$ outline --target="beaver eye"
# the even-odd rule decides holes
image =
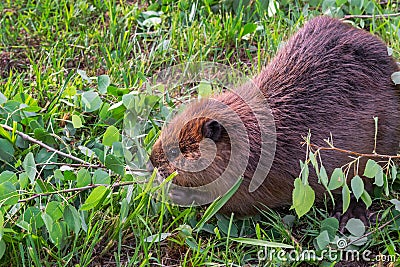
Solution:
[[[179,152],[177,148],[171,148],[173,149],[169,149],[167,155],[169,158],[176,158],[179,154]]]

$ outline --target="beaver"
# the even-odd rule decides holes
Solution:
[[[378,117],[378,128],[376,142],[376,153],[396,155],[399,145],[400,115],[399,88],[391,81],[391,74],[399,70],[397,64],[388,53],[387,47],[378,37],[333,18],[323,16],[312,19],[290,38],[266,67],[252,81],[232,91],[228,91],[191,103],[162,129],[159,139],[155,142],[149,159],[163,180],[176,170],[178,172],[172,183],[183,188],[201,187],[210,184],[214,184],[202,193],[207,193],[227,184],[231,187],[240,175],[244,178],[237,191],[221,209],[221,213],[243,216],[257,214],[260,208],[280,208],[291,204],[295,178],[299,176],[300,170],[299,160],[305,157],[304,137],[310,132],[314,144],[322,146],[327,145],[323,140],[331,136],[335,146],[362,153],[371,153],[375,147],[375,125],[373,117]],[[348,155],[334,151],[321,151],[322,162],[328,173],[350,161]],[[317,176],[310,171],[309,182],[316,194],[316,201],[323,201],[326,190],[318,181]],[[263,178],[254,191],[249,189],[254,174],[260,166]],[[180,193],[175,190],[176,199],[202,202],[187,192]],[[225,174],[219,183],[212,183]],[[365,180],[367,188],[372,183]]]

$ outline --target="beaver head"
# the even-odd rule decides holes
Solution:
[[[261,126],[256,114],[258,111],[263,113],[262,120],[266,121],[266,104],[262,102],[261,94],[257,95],[256,91],[252,92],[247,89],[242,95],[239,91],[225,93],[213,98],[199,100],[188,105],[183,112],[174,117],[163,129],[159,138],[154,145],[150,158],[152,165],[157,168],[159,178],[164,179],[176,171],[177,175],[172,180],[173,184],[180,186],[179,190],[170,191],[170,196],[177,202],[175,197],[181,193],[181,198],[188,198],[198,204],[205,204],[210,202],[228,191],[240,177],[244,177],[243,187],[238,191],[248,192],[249,182],[259,162],[261,147],[261,128],[265,133],[267,128]],[[187,188],[201,187],[200,191],[182,193]],[[266,177],[267,172],[263,171],[261,176]],[[270,147],[274,149],[274,142]],[[268,145],[268,141],[263,143]]]

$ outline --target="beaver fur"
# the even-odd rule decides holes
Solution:
[[[327,17],[318,17],[311,20],[287,41],[270,63],[253,80],[254,86],[245,85],[234,91],[230,91],[192,103],[163,129],[160,137],[154,145],[150,159],[163,179],[176,170],[178,174],[172,182],[183,187],[195,187],[211,183],[220,176],[231,162],[235,165],[245,164],[244,179],[238,190],[220,211],[224,213],[234,213],[239,216],[255,214],[262,207],[276,208],[291,204],[294,179],[299,176],[300,171],[299,160],[305,159],[305,148],[301,143],[310,130],[313,144],[326,145],[323,140],[332,136],[334,146],[362,153],[371,153],[374,149],[375,124],[373,118],[378,116],[378,132],[375,152],[382,154],[396,155],[399,145],[400,114],[399,91],[391,79],[392,73],[398,71],[397,63],[388,54],[386,45],[376,36],[335,19]],[[264,181],[253,193],[248,188],[256,167],[260,164],[260,154],[262,142],[261,133],[266,133],[267,140],[271,140],[271,150],[266,153],[273,158],[272,165],[264,168],[269,170]],[[329,174],[336,168],[348,163],[351,159],[345,154],[332,151],[321,151],[322,161]],[[203,162],[205,167],[198,171],[192,171],[178,166],[171,161],[190,160],[197,160],[209,150],[214,150],[214,157]],[[322,200],[325,190],[311,170],[309,182],[316,192],[317,201]],[[170,149],[172,137],[177,137],[179,150]],[[235,181],[238,177],[235,169],[229,179]],[[240,123],[246,130],[241,133],[234,130],[240,128]],[[240,147],[235,153],[231,151],[234,145]],[[232,118],[232,111],[238,119]],[[360,167],[359,174],[364,170]]]

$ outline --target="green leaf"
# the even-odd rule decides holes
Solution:
[[[328,246],[330,242],[330,238],[328,232],[329,231],[324,230],[317,236],[316,241],[318,246],[320,250],[324,249]]]
[[[136,105],[137,106],[136,102],[139,101],[137,95],[134,95],[131,93],[122,96],[122,102],[118,102],[124,105],[126,109],[135,109]],[[109,108],[111,109],[117,104],[114,104],[114,105]]]
[[[77,175],[77,182],[76,187],[83,187],[88,185],[91,184],[91,176],[88,170],[86,169],[80,169]]]
[[[238,229],[236,225],[232,223],[231,225],[230,220],[222,216],[218,216],[217,224],[220,230],[225,234],[230,236],[231,237],[238,237]]]
[[[212,93],[212,87],[210,82],[208,81],[203,80],[199,83],[198,88],[198,94],[199,98],[204,98],[209,97]]]
[[[344,214],[347,210],[350,204],[350,193],[351,193],[347,185],[348,184],[344,184],[342,191],[343,210],[343,212]]]
[[[328,189],[330,190],[334,190],[340,187],[344,184],[345,178],[344,179],[344,174],[341,168],[335,168],[331,176],[331,178],[329,182]]]
[[[106,145],[111,147],[114,142],[118,142],[120,139],[120,134],[118,129],[114,126],[109,126],[106,130],[106,131],[103,136],[102,144]]]
[[[382,167],[378,165],[378,170],[376,174],[375,175],[375,179],[374,184],[375,184],[380,187],[384,185],[384,182],[383,171]]]
[[[361,237],[365,232],[365,226],[363,222],[359,219],[358,219],[353,218],[349,219],[345,227],[351,234],[357,237]]]
[[[373,160],[372,159],[368,159],[363,175],[369,178],[371,178],[375,177],[375,176],[379,170],[380,165]]]
[[[32,152],[29,152],[26,156],[22,164],[22,165],[28,176],[30,181],[31,181],[31,184],[33,184],[35,180],[37,170],[36,168],[36,164],[34,158],[34,156]]]
[[[61,203],[57,201],[52,201],[47,204],[45,211],[53,220],[54,221],[58,221],[63,215],[63,208],[62,203]]]
[[[309,158],[311,163],[315,170],[317,170],[318,166],[318,165],[317,161],[313,152],[309,152]]]
[[[361,196],[362,201],[365,203],[367,208],[369,208],[372,204],[372,200],[370,196],[366,190],[364,190],[362,195]]]
[[[0,184],[4,182],[8,182],[6,181],[13,183],[11,184],[16,184],[18,181],[17,177],[15,173],[10,171],[5,171],[0,174]]]
[[[364,184],[362,179],[357,175],[351,180],[351,188],[353,193],[357,200],[357,202],[363,193],[364,191]]]
[[[57,221],[58,222],[55,222],[52,228],[52,230],[53,231],[49,232],[51,241],[55,244],[55,246],[59,249],[62,247],[65,234],[65,222],[61,222]]]
[[[327,231],[330,240],[333,240],[339,228],[339,223],[337,219],[332,217],[325,219],[321,222],[321,232],[326,231]]]
[[[250,34],[255,32],[257,28],[257,25],[254,23],[246,23],[248,24],[244,25],[242,35],[243,36],[247,34]]]
[[[110,83],[110,79],[108,75],[101,75],[97,77],[98,85],[98,89],[101,94],[103,94],[107,93],[107,89],[111,82]]]
[[[336,0],[336,4],[338,8],[339,7],[348,2],[348,0]]]
[[[19,198],[18,199],[18,194],[16,188],[12,183],[7,181],[0,184],[0,207],[6,205],[13,205],[17,203]]]
[[[5,244],[4,240],[0,240],[0,259],[3,257],[6,249],[6,242]]]
[[[46,213],[42,213],[42,215],[41,216],[44,222],[49,234],[51,242],[57,246],[59,248],[61,247],[64,236],[64,230],[65,232],[63,225],[65,225],[63,222],[61,223],[57,221],[56,222],[52,219],[50,215]]]
[[[85,112],[92,112],[98,110],[101,106],[103,102],[102,101],[97,92],[91,91],[87,91],[82,94],[82,106]]]
[[[294,188],[292,196],[293,196],[293,204],[291,208],[292,209],[294,208],[299,218],[308,212],[311,208],[314,203],[315,197],[315,191],[310,187],[312,186],[303,184],[303,183],[300,178],[296,178],[294,182]]]
[[[319,177],[320,179],[322,184],[327,187],[328,185],[328,176],[325,168],[322,164],[320,168]]]
[[[396,180],[397,176],[397,168],[395,164],[394,163],[391,167],[391,173],[392,183]]]
[[[21,172],[18,177],[19,183],[19,185],[20,189],[24,189],[28,186],[29,182],[29,178],[27,173],[25,172]]]
[[[81,222],[79,214],[75,207],[71,205],[69,205],[65,207],[63,216],[64,220],[69,228],[73,230],[75,234],[78,234],[81,228]]]
[[[81,116],[76,115],[72,115],[72,122],[73,126],[75,129],[80,128],[84,125],[82,125],[82,121],[80,117]]]
[[[12,161],[13,157],[15,151],[12,143],[9,141],[5,139],[0,138],[0,160],[5,162],[9,162]]]
[[[43,213],[42,212],[41,217],[49,233],[53,230],[52,229],[54,223],[50,215],[46,214],[47,213]]]
[[[95,208],[103,199],[103,198],[106,194],[108,190],[107,187],[103,186],[98,186],[100,187],[96,187],[90,194],[83,205],[81,206],[80,210],[85,211]]]
[[[93,177],[93,183],[96,184],[108,184],[108,186],[111,182],[111,179],[108,173],[107,173],[102,170],[98,169],[94,172]]]
[[[123,162],[118,158],[115,156],[111,154],[110,154],[106,156],[105,165],[107,168],[120,175],[123,176],[125,171],[125,167],[124,162]]]
[[[300,162],[301,167],[301,171],[302,181],[304,184],[308,184],[309,170],[308,164]]]
[[[44,222],[41,216],[42,213],[41,212],[39,208],[35,207],[28,207],[25,211],[22,216],[22,220],[28,223],[31,229],[37,229],[43,226],[44,224]]]
[[[290,249],[294,248],[293,246],[286,244],[275,242],[271,242],[263,240],[248,238],[238,237],[240,238],[231,238],[231,240],[244,244],[248,244],[254,246],[270,247],[275,248],[285,248]]]

